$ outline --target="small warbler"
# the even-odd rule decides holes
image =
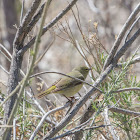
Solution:
[[[47,89],[43,92],[40,93],[36,95],[37,98],[41,98],[45,96],[46,95],[53,93],[59,93],[59,94],[64,96],[68,98],[68,97],[72,97],[75,94],[82,88],[83,84],[83,82],[79,81],[75,79],[73,79],[75,78],[82,79],[80,80],[85,80],[87,76],[90,69],[91,68],[89,68],[85,66],[81,66],[76,68],[74,68],[70,73],[66,74],[73,77],[75,77],[73,78],[72,78],[66,76],[62,78],[61,78],[52,85]]]

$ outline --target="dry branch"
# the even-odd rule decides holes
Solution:
[[[104,65],[104,69],[110,64],[119,46],[121,42],[124,37],[125,34],[127,30],[132,24],[134,22],[135,18],[140,11],[140,2],[131,14],[126,22],[123,27],[116,40],[111,50],[109,55],[106,60]]]
[[[42,35],[46,32],[52,27],[66,14],[74,5],[78,0],[73,0],[66,8],[62,10],[62,12],[57,15],[51,22],[46,25],[43,29]],[[22,48],[19,53],[20,55],[20,53],[23,54],[34,44],[36,36],[34,37],[33,38],[33,39]]]
[[[120,113],[126,115],[137,117],[137,116],[140,117],[140,112],[137,112],[129,110],[116,107],[109,107],[109,110],[112,112]]]

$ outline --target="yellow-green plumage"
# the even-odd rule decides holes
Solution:
[[[46,95],[52,93],[58,93],[67,97],[70,97],[77,93],[82,87],[83,85],[83,83],[75,79],[67,77],[64,77],[60,79],[51,86],[46,90],[43,92],[36,95],[36,97],[41,98]],[[89,68],[85,66],[80,66],[82,67],[78,67],[72,70],[73,71],[67,74],[67,75],[83,80],[85,80],[87,76],[90,69]]]

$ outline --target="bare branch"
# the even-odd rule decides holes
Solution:
[[[36,11],[41,1],[39,0],[34,0],[34,1],[31,6],[30,10],[28,12],[25,16],[20,27],[19,28],[16,34],[16,36],[14,42],[14,47],[17,47],[19,49],[20,46],[21,48],[20,44],[21,46],[25,38],[24,34],[25,34],[27,29],[26,28],[26,27],[29,23],[31,19]]]
[[[133,91],[137,90],[135,91],[140,91],[140,88],[136,87],[132,87],[128,88],[120,89],[116,91],[111,91],[111,93],[118,93],[128,91]]]
[[[130,46],[137,38],[140,34],[140,27],[137,32],[125,43],[117,53],[113,59],[113,60],[112,64],[113,63],[116,65],[118,61],[120,58],[121,57],[123,56],[126,51]]]
[[[70,102],[67,102],[65,105],[51,110],[44,115],[38,125],[35,130],[31,136],[29,140],[33,140],[40,128],[48,115],[49,115],[56,112],[57,111],[62,110],[66,108],[70,105]]]
[[[62,11],[62,12],[57,15],[50,23],[43,28],[42,36],[45,32],[46,32],[53,26],[54,26],[56,22],[57,22],[71,9],[77,1],[78,0],[72,0],[72,2],[63,10]],[[35,40],[36,37],[35,37],[28,43],[27,42],[27,46],[26,44],[20,51],[19,54],[22,53],[20,54],[24,53],[23,54],[34,44]]]
[[[92,130],[99,128],[109,126],[107,125],[99,125],[101,126],[96,126],[84,128],[81,128],[72,132],[71,130],[66,132],[66,133],[63,134],[53,138],[49,139],[50,140],[54,140],[65,137],[71,135],[73,135],[74,134],[82,131],[83,133],[83,131]]]
[[[134,27],[138,22],[140,19],[140,15],[134,22],[130,28],[126,36],[125,41],[126,42],[128,38],[129,35]]]
[[[20,26],[22,23],[23,16],[24,8],[25,0],[22,0],[22,5],[20,17]]]
[[[111,50],[109,55],[106,60],[104,65],[104,69],[110,64],[119,46],[126,32],[129,27],[134,21],[136,16],[140,11],[140,2],[131,14],[124,25],[116,40]]]
[[[115,107],[110,107],[109,105],[109,109],[110,111],[120,113],[126,115],[133,116],[137,117],[135,116],[140,116],[140,112],[136,112],[129,110]]]

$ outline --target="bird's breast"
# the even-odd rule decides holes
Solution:
[[[78,91],[82,88],[83,84],[78,84],[80,85],[77,85],[73,87],[65,89],[62,90],[64,91],[59,91],[58,93],[66,96],[67,97],[71,97],[78,92],[80,92]]]

